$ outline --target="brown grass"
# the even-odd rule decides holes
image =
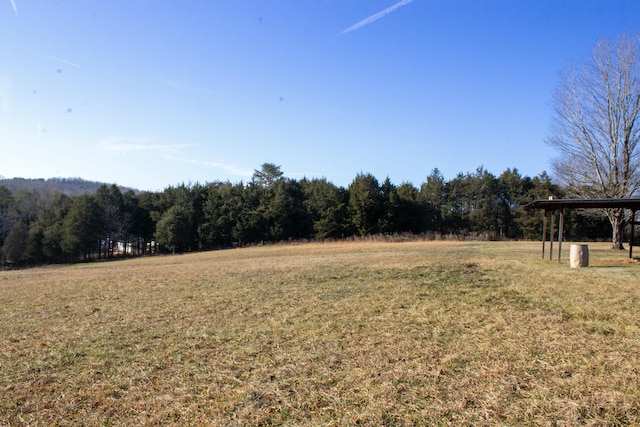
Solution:
[[[404,243],[338,243],[277,246],[16,271],[0,272],[0,425],[405,425],[621,425],[640,424],[640,264],[626,262],[625,254],[609,252],[606,244],[590,244],[591,267],[578,269],[540,259],[539,243],[408,242]]]

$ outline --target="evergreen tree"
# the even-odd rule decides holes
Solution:
[[[411,183],[403,183],[396,189],[395,194],[397,201],[394,205],[396,206],[395,218],[396,226],[398,232],[408,232],[416,234],[423,233],[429,229],[430,221],[432,216],[429,205],[421,202],[419,192]]]
[[[193,212],[187,207],[180,205],[174,205],[165,212],[156,225],[156,238],[158,243],[169,250],[173,253],[189,251],[193,249],[194,243],[194,239],[192,223],[192,216]]]
[[[201,233],[200,231],[203,227],[206,220],[204,214],[204,207],[208,197],[208,190],[206,186],[197,183],[191,186],[191,202],[190,206],[192,214],[192,229],[191,233],[194,239],[194,245],[193,249],[201,249],[210,247],[205,240],[200,240]]]
[[[431,230],[442,233],[447,232],[448,226],[444,223],[448,212],[447,191],[447,187],[445,179],[440,170],[435,167],[420,188],[419,199],[424,207],[426,218],[426,222]]]
[[[401,232],[398,222],[398,217],[400,206],[396,187],[390,180],[388,176],[380,187],[379,195],[380,199],[381,209],[378,221],[377,228],[378,232],[388,234]]]
[[[101,234],[107,244],[105,257],[112,258],[114,250],[114,244],[118,241],[122,240],[122,234],[124,230],[124,198],[119,188],[114,184],[110,186],[103,184],[98,189],[95,194],[95,198],[101,210],[103,228]]]
[[[533,186],[530,178],[526,176],[523,178],[516,168],[505,170],[498,178],[498,184],[503,193],[503,211],[502,216],[505,233],[507,238],[521,238],[525,236],[519,225],[532,214],[524,210],[524,205],[531,201],[529,197],[529,193]]]
[[[208,247],[218,248],[231,247],[234,242],[235,231],[239,217],[242,211],[242,204],[244,187],[243,184],[233,184],[229,182],[218,182],[207,185],[207,196],[202,208],[204,220],[202,226],[199,230],[199,235],[202,242]]]
[[[276,165],[273,163],[265,163],[261,165],[261,170],[255,170],[252,178],[252,182],[258,185],[269,189],[272,185],[283,177],[283,173],[281,170],[281,166]]]
[[[356,233],[361,236],[371,235],[379,232],[379,222],[382,211],[382,199],[380,186],[376,178],[370,174],[359,173],[349,186],[349,200],[348,209],[352,225]]]
[[[336,238],[343,237],[347,231],[348,227],[347,222],[348,215],[347,211],[348,197],[347,191],[343,187],[338,187],[324,178],[320,179],[302,180],[301,184],[304,195],[304,204],[306,208],[307,216],[312,223],[313,233],[313,237],[317,239]]]
[[[29,236],[27,246],[27,258],[33,262],[62,262],[64,258],[64,253],[61,246],[64,234],[64,220],[73,202],[70,197],[57,191],[50,193],[48,203],[39,214],[37,219],[29,226]]]
[[[492,238],[499,237],[501,226],[500,216],[502,200],[500,191],[496,177],[487,171],[483,167],[479,167],[475,173],[466,175],[467,193],[465,197],[467,208],[467,213],[471,230],[479,234],[484,234]]]
[[[443,224],[444,222],[443,232],[454,234],[459,234],[463,235],[469,232],[470,228],[468,214],[470,210],[469,201],[469,196],[468,181],[463,173],[458,173],[456,177],[446,182],[445,187],[446,200],[444,205],[443,214]]]
[[[5,239],[12,227],[14,222],[10,215],[9,210],[13,203],[13,197],[11,192],[4,185],[0,185],[0,249],[3,245]]]
[[[273,241],[280,241],[290,239],[299,239],[305,237],[309,237],[311,233],[311,224],[306,215],[306,211],[304,205],[304,196],[300,185],[297,181],[288,179],[282,179],[275,182],[267,193],[269,197],[268,204],[265,214],[265,218],[268,224],[270,237]]]
[[[266,213],[268,205],[268,188],[252,182],[248,185],[244,186],[242,196],[239,213],[233,231],[234,240],[241,245],[254,242],[262,242],[270,239],[266,217]]]
[[[123,222],[125,227],[124,231],[127,236],[131,239],[134,245],[136,253],[140,254],[145,252],[148,244],[153,239],[154,225],[151,219],[150,212],[143,204],[138,196],[132,191],[128,191],[123,194],[124,208],[124,215]]]
[[[27,225],[22,221],[16,221],[7,236],[1,249],[5,262],[10,263],[18,264],[25,260],[26,260],[26,253],[28,234],[29,236]]]
[[[98,250],[104,225],[102,211],[100,206],[93,195],[89,195],[85,194],[77,197],[74,201],[64,221],[64,228],[61,246],[65,253],[69,255],[74,259],[78,259],[82,258],[87,259]]]

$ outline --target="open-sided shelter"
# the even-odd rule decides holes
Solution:
[[[636,219],[636,212],[640,210],[640,199],[555,199],[551,198],[547,200],[538,200],[525,205],[524,208],[528,210],[543,209],[544,213],[542,244],[542,256],[544,259],[545,253],[545,247],[547,232],[547,216],[550,216],[550,227],[549,240],[550,244],[549,257],[552,258],[555,221],[556,215],[556,211],[560,211],[558,229],[558,261],[560,261],[562,244],[564,213],[564,209],[614,209],[619,208],[631,210],[631,230],[629,240],[629,258],[633,258],[634,234],[634,226],[640,224]]]

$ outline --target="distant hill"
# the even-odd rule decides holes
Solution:
[[[8,179],[4,178],[0,178],[0,185],[7,187],[12,193],[21,189],[34,190],[41,192],[46,192],[56,190],[70,196],[75,196],[83,194],[91,194],[96,192],[99,187],[105,183],[85,180],[80,178],[56,178],[42,179],[12,178]],[[131,190],[138,192],[137,190],[120,186],[120,191],[125,192]],[[109,186],[113,184],[106,183]]]

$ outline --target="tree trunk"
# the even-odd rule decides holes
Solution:
[[[624,214],[624,211],[621,209],[609,216],[612,227],[612,250],[624,250],[623,241]]]

